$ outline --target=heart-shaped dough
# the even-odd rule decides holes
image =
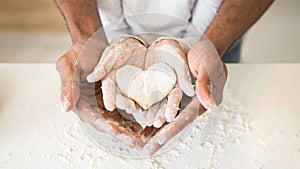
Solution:
[[[167,96],[176,83],[177,80],[176,75],[171,67],[164,63],[157,63],[147,68],[149,69],[145,70],[131,65],[127,65],[123,67],[118,69],[116,73],[116,82],[122,93],[129,98],[137,102],[142,108],[146,110],[152,105],[160,101]]]

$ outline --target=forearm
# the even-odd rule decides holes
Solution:
[[[221,57],[233,42],[241,36],[259,19],[266,10],[272,3],[275,0],[224,0],[220,7],[219,11],[210,25],[207,29],[205,33],[206,35],[211,41],[215,46]]]
[[[97,3],[96,0],[55,0],[55,2],[60,10],[67,24],[67,26],[71,35],[72,41],[74,43],[79,43],[83,42],[83,43],[95,32],[102,26],[97,7]]]

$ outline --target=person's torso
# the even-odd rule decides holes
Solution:
[[[106,26],[110,24],[114,24],[119,25],[120,28],[125,26],[121,24],[127,24],[129,27],[131,32],[129,33],[138,34],[148,32],[164,34],[171,36],[180,37],[183,31],[187,28],[187,24],[191,18],[194,5],[196,0],[108,0],[98,0],[98,6],[103,25]],[[118,21],[124,17],[123,23],[120,21]]]
[[[125,34],[136,35],[150,33],[162,36],[174,37],[177,38],[192,39],[191,44],[195,40],[203,35],[203,33],[211,22],[216,14],[222,0],[97,0],[101,20],[109,40],[116,38]]]

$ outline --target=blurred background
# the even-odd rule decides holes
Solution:
[[[25,1],[19,0],[9,0],[11,1],[0,0],[0,62],[53,62],[70,47],[71,43],[64,20],[59,11],[52,0],[29,0]],[[300,43],[300,0],[277,0],[264,15],[246,34],[243,42],[241,63],[289,63],[300,62],[300,52],[298,51]]]

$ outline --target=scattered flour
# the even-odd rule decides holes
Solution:
[[[234,100],[229,94],[226,93],[224,103],[224,113],[222,119],[216,132],[206,144],[200,144],[199,138],[206,119],[206,115],[199,116],[190,127],[185,128],[181,133],[187,135],[184,137],[175,137],[166,144],[160,151],[166,153],[156,156],[151,159],[143,159],[123,158],[112,154],[119,150],[112,147],[110,152],[105,151],[95,144],[87,137],[86,132],[82,126],[80,120],[76,121],[75,115],[69,113],[65,118],[67,120],[60,120],[53,117],[53,120],[59,120],[51,127],[45,126],[45,129],[40,130],[36,127],[35,134],[31,134],[39,141],[39,147],[34,146],[33,140],[25,137],[14,144],[19,146],[2,158],[1,163],[9,168],[35,168],[31,166],[42,164],[46,166],[55,166],[54,168],[66,169],[97,168],[119,168],[166,169],[180,168],[184,169],[203,168],[241,168],[239,167],[231,167],[233,163],[229,157],[235,158],[237,150],[229,149],[232,145],[236,146],[243,141],[246,136],[256,129],[256,125],[247,121],[247,117],[250,113],[241,106],[238,101]],[[246,154],[243,160],[253,164],[253,168],[259,168],[264,164],[260,160],[260,155],[244,149],[240,147],[239,151]],[[263,142],[253,142],[253,148],[263,148]],[[33,160],[40,161],[33,164],[31,162],[24,164],[17,162]],[[42,126],[42,123],[36,126]],[[31,146],[23,146],[25,145],[33,145]],[[265,151],[262,149],[259,151]]]
[[[251,133],[256,127],[256,125],[247,121],[247,117],[250,113],[240,105],[238,101],[234,99],[227,93],[225,93],[224,106],[224,114],[216,132],[205,144],[200,144],[200,135],[206,119],[206,115],[199,116],[194,122],[191,127],[186,129],[188,132],[187,136],[178,141],[174,138],[177,142],[175,146],[169,151],[151,159],[136,159],[120,157],[104,151],[98,147],[87,137],[82,129],[79,120],[76,125],[72,124],[65,124],[65,135],[58,139],[65,148],[62,152],[44,158],[52,158],[60,163],[62,168],[133,168],[142,168],[167,169],[180,168],[184,169],[203,168],[219,168],[221,167],[220,163],[225,163],[221,161],[220,154],[229,146],[233,144],[238,144],[243,140],[243,136]],[[172,143],[173,138],[169,143],[174,144],[174,140]]]
[[[178,168],[182,169],[221,168],[240,168],[251,169],[263,167],[261,158],[265,146],[263,142],[256,139],[249,144],[248,141],[253,130],[256,130],[256,125],[247,121],[250,113],[241,106],[238,101],[234,100],[231,95],[225,93],[224,106],[224,114],[216,132],[206,144],[200,144],[200,137],[201,131],[207,118],[205,114],[197,118],[191,126],[180,132],[187,135],[182,138],[177,136],[170,140],[160,151],[165,152],[150,159],[141,159],[125,158],[114,155],[116,149],[112,146],[110,152],[105,151],[95,144],[87,137],[86,132],[79,121],[74,114],[66,114],[45,119],[41,115],[41,118],[36,125],[31,127],[36,130],[25,130],[20,133],[23,139],[17,139],[9,146],[4,147],[3,152],[9,152],[2,156],[0,160],[2,166],[7,169],[22,168],[41,168],[41,166],[52,166],[52,168],[65,169],[80,169],[84,168],[95,169],[101,168],[118,169],[120,168],[125,169],[139,168],[144,169],[171,169]],[[3,138],[13,137],[13,135],[2,133]],[[45,123],[50,120],[57,122],[55,123]],[[35,131],[35,133],[31,133],[26,134],[26,131]],[[65,118],[60,120],[58,117]],[[257,151],[250,151],[254,149]]]

